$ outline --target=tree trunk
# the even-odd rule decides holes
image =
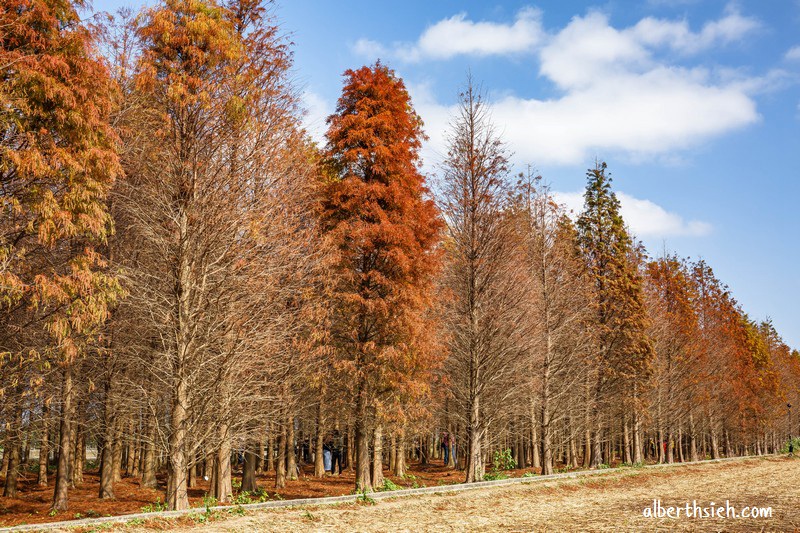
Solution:
[[[115,483],[122,481],[122,464],[124,444],[122,437],[122,426],[123,428],[122,420],[117,420],[114,425],[115,428],[112,449],[112,471]]]
[[[181,371],[177,378],[175,388],[175,395],[171,412],[171,432],[169,440],[169,466],[166,502],[170,510],[183,510],[189,508],[187,479],[186,436],[186,432],[188,400],[188,395],[186,379]]]
[[[220,445],[215,454],[212,490],[211,494],[220,503],[226,503],[230,501],[232,494],[231,461],[232,448],[228,425],[222,422],[219,429]]]
[[[39,450],[38,469],[38,477],[37,484],[41,487],[46,487],[48,483],[47,479],[47,475],[49,448],[49,425],[48,414],[49,410],[47,405],[43,404],[42,409],[42,425]]]
[[[75,429],[73,431],[73,444],[74,448],[72,456],[71,477],[73,489],[76,484],[83,483],[83,472],[85,465],[86,454],[85,447],[85,429],[77,424],[74,424]]]
[[[601,428],[598,420],[595,425],[595,429],[593,433],[592,442],[592,450],[590,468],[597,468],[602,462],[601,435]]]
[[[266,439],[262,428],[258,433],[259,437],[258,442],[258,454],[256,462],[256,474],[263,474],[265,471],[265,461],[266,443]]]
[[[711,449],[712,459],[719,459],[720,457],[718,437],[718,432],[714,418],[711,416],[709,417],[710,435]]]
[[[458,463],[456,455],[458,448],[456,441],[456,437],[457,431],[454,430],[451,424],[448,424],[448,433],[450,440],[450,452],[447,464],[448,468],[455,468]]]
[[[626,464],[632,464],[633,462],[631,451],[631,446],[630,431],[627,417],[624,417],[623,420],[623,459]]]
[[[16,437],[9,441],[10,445],[8,449],[9,459],[5,480],[3,496],[14,499],[17,495],[18,476],[21,462],[20,451],[21,446],[17,437],[19,436],[19,425],[13,431]],[[14,421],[15,425],[20,421],[16,416]]]
[[[374,489],[371,484],[369,446],[369,432],[367,414],[366,393],[363,389],[363,384],[357,395],[357,405],[355,425],[356,463],[356,492],[370,492]]]
[[[105,436],[102,448],[101,456],[99,499],[115,499],[114,489],[113,462],[113,452],[111,443],[113,442],[113,431],[108,427],[105,432]]]
[[[398,436],[395,451],[395,468],[394,475],[400,477],[404,477],[406,474],[405,447],[405,429],[398,430]]]
[[[483,480],[483,462],[481,436],[479,402],[479,397],[473,394],[470,400],[469,422],[468,424],[469,452],[467,458],[465,482],[469,483]]]
[[[287,457],[287,476],[288,480],[297,480],[298,478],[295,445],[295,427],[294,429],[295,419],[294,415],[289,415],[287,423],[287,437],[286,441]]]
[[[320,402],[317,407],[317,416],[315,445],[314,468],[314,475],[319,478],[324,477],[325,473],[324,462],[324,441],[325,431],[322,413],[322,403]]]
[[[125,440],[125,455],[124,453],[125,461],[125,475],[129,477],[133,475],[134,471],[134,465],[135,455],[134,450],[136,446],[135,429],[133,419],[129,423],[127,434]]]
[[[390,439],[389,462],[389,469],[392,474],[395,475],[396,469],[396,437],[394,433],[392,433]]]
[[[354,429],[352,424],[348,424],[347,429],[346,461],[347,465],[346,467],[348,471],[354,471],[355,465],[355,440]]]
[[[275,446],[274,429],[274,425],[270,424],[267,436],[266,456],[266,471],[271,472],[275,470],[275,457],[274,452]]]
[[[148,423],[148,430],[144,447],[142,462],[142,477],[140,486],[147,488],[157,488],[155,448],[156,430],[155,421],[150,420]]]
[[[728,431],[727,428],[724,432],[725,446],[726,456],[729,457],[733,457],[734,455],[731,445],[730,436]]]
[[[674,439],[673,428],[671,424],[667,427],[667,449],[666,451],[667,455],[666,460],[668,464],[674,463]]]
[[[698,456],[696,436],[696,429],[694,421],[693,413],[690,412],[689,417],[689,441],[690,461],[694,462],[698,461]]]
[[[633,457],[634,463],[639,464],[644,462],[642,451],[643,441],[642,435],[641,420],[639,413],[638,407],[634,408],[633,419]]]
[[[10,440],[7,435],[3,445],[3,455],[2,464],[0,464],[0,477],[6,478],[8,470],[8,466],[10,459]]]
[[[187,464],[190,464],[187,469],[187,486],[189,489],[197,487],[198,481],[197,477],[198,477],[196,462],[197,458],[197,454],[195,454],[194,457],[190,457],[187,462]]]
[[[241,491],[257,492],[256,470],[257,456],[259,445],[257,442],[253,441],[245,450],[241,484]]]
[[[383,469],[382,428],[380,424],[376,424],[373,436],[373,453],[372,476],[372,487],[382,487],[384,483],[383,474]]]
[[[67,363],[64,367],[64,377],[62,393],[62,414],[60,428],[58,463],[52,510],[56,512],[66,511],[68,507],[68,489],[71,481],[70,477],[72,432],[72,410],[74,393],[72,379],[72,365]]]
[[[286,484],[286,430],[285,425],[282,424],[277,437],[277,448],[276,475],[275,488],[280,489],[284,488]]]
[[[141,472],[140,471],[141,454],[142,450],[142,445],[138,438],[134,441],[133,450],[133,456],[131,476],[134,477],[139,477]]]
[[[592,423],[590,406],[591,396],[591,387],[589,377],[587,372],[585,379],[584,388],[584,439],[583,462],[583,468],[590,468],[591,464],[592,434]]]

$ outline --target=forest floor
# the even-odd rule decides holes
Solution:
[[[611,469],[591,478],[561,479],[485,488],[467,491],[378,500],[374,505],[369,502],[250,511],[203,513],[177,519],[138,520],[126,525],[107,525],[73,529],[80,532],[114,529],[129,531],[337,531],[480,531],[499,530],[522,531],[561,530],[584,531],[648,530],[671,529],[701,531],[800,531],[800,458],[771,457],[721,463],[712,463],[660,469]],[[659,500],[661,507],[693,505],[708,507],[712,501],[725,507],[726,499],[738,513],[746,506],[772,507],[772,518],[648,518],[643,515],[643,509],[653,506],[653,500]],[[352,493],[352,474],[318,480],[312,477],[289,483],[281,498],[314,497]],[[400,486],[434,486],[462,481],[461,474],[434,465],[415,465],[414,478],[398,480]],[[95,497],[92,503],[101,515],[134,512],[155,501],[156,490],[149,494],[127,494],[139,498],[138,507],[130,501],[118,501],[119,508],[99,506]],[[10,514],[2,514],[1,525],[40,522],[32,519],[9,521]],[[76,503],[70,513],[85,517]],[[72,518],[65,515],[47,517],[51,521]],[[263,487],[272,480],[261,479]]]
[[[159,490],[139,487],[139,478],[127,477],[115,484],[115,500],[99,500],[99,475],[96,470],[84,473],[84,481],[69,490],[69,511],[51,515],[49,512],[53,496],[53,478],[48,487],[37,487],[37,472],[29,471],[20,474],[17,498],[0,497],[0,528],[25,524],[33,524],[163,510],[164,492],[166,488],[166,477],[159,476]],[[355,482],[354,472],[345,470],[339,477],[328,474],[322,479],[313,476],[313,465],[302,465],[300,479],[293,481],[288,481],[284,489],[274,490],[275,473],[258,476],[258,486],[266,491],[266,498],[270,500],[285,500],[347,495],[353,493]],[[426,465],[410,464],[406,478],[391,477],[388,470],[384,471],[385,476],[402,488],[456,484],[464,481],[464,472],[443,467],[440,460]],[[204,499],[209,490],[209,482],[199,479],[196,487],[189,489],[190,505],[202,509],[206,503]],[[509,477],[519,477],[528,472],[537,473],[529,468],[509,471]],[[235,485],[240,484],[240,473],[234,472],[234,495],[239,492]],[[0,475],[0,489],[5,479]]]

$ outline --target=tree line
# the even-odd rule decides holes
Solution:
[[[625,225],[607,166],[599,161],[588,171],[583,212],[570,215],[532,168],[518,175],[479,90],[468,80],[447,132],[447,150],[432,176],[424,176],[419,153],[426,134],[402,80],[382,62],[345,72],[342,91],[321,147],[302,128],[303,111],[293,73],[291,45],[261,0],[165,0],[138,13],[123,12],[111,23],[80,19],[81,0],[8,0],[0,8],[0,139],[3,218],[0,227],[0,433],[5,497],[16,497],[19,477],[32,468],[41,486],[53,486],[53,510],[67,510],[70,490],[91,465],[100,472],[99,498],[112,498],[122,476],[137,478],[142,486],[163,488],[169,509],[188,508],[188,489],[207,477],[211,496],[223,503],[232,499],[233,456],[243,453],[241,490],[257,490],[257,474],[272,472],[276,489],[297,478],[298,462],[313,461],[315,475],[323,476],[323,441],[334,428],[346,435],[347,467],[355,469],[357,491],[381,489],[385,470],[403,476],[408,462],[439,459],[443,441],[451,450],[448,467],[462,469],[467,483],[483,479],[496,451],[507,450],[516,464],[550,474],[557,468],[598,468],[621,463],[670,462],[776,452],[800,427],[800,358],[769,323],[750,319],[707,263],[670,254],[651,256]],[[97,464],[87,465],[87,448],[97,449]]]

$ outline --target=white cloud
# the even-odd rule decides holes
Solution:
[[[790,60],[800,60],[800,45],[791,48],[787,51],[785,55],[785,59]]]
[[[697,237],[709,235],[713,229],[710,223],[696,220],[686,220],[678,214],[667,210],[650,200],[636,198],[623,192],[616,193],[621,205],[621,213],[623,218],[633,234],[641,238],[661,238],[685,236]],[[576,217],[583,210],[583,192],[555,192],[554,195],[557,201],[562,204]]]
[[[752,95],[770,85],[768,78],[721,75],[702,68],[680,67],[656,56],[651,43],[643,42],[638,30],[613,28],[604,14],[594,12],[582,17],[576,17],[539,49],[540,73],[552,82],[561,93],[555,98],[541,99],[510,95],[491,101],[492,118],[518,160],[544,165],[551,164],[561,165],[584,163],[593,155],[619,152],[635,158],[672,156],[676,150],[691,148],[711,138],[757,122],[759,118]],[[445,153],[444,134],[455,107],[441,104],[424,92],[419,98],[415,93],[415,105],[423,118],[435,152]],[[705,25],[704,30],[688,41],[710,44],[715,39],[726,42],[735,32],[718,28],[736,27],[745,28],[747,24],[722,23],[726,18],[741,16],[729,13],[719,21]],[[705,33],[712,37],[696,37]]]
[[[364,38],[357,41],[351,48],[356,55],[374,60],[389,56],[389,53],[385,47],[380,43],[376,41]]]
[[[327,128],[326,121],[327,117],[333,113],[333,106],[323,98],[316,93],[308,90],[302,93],[301,98],[302,105],[306,112],[303,122],[304,129],[308,132],[312,139],[321,145],[325,143],[324,136]]]
[[[480,56],[503,55],[532,51],[540,42],[545,35],[541,25],[541,12],[533,8],[524,8],[518,12],[513,24],[469,20],[464,12],[442,20],[427,28],[415,43],[396,43],[389,49],[370,39],[361,39],[354,44],[353,50],[356,54],[373,59],[379,55],[395,57],[405,62],[415,62],[424,59],[447,59],[460,55],[473,55]]]
[[[623,192],[616,193],[621,203],[621,213],[634,234],[640,237],[703,236],[711,233],[712,227],[709,223],[696,220],[685,220],[679,215],[669,211],[649,200],[643,199],[638,199]]]
[[[639,43],[653,45],[664,45],[684,53],[694,53],[708,48],[718,43],[725,44],[742,40],[746,36],[761,27],[760,22],[755,18],[743,16],[735,7],[729,5],[723,18],[706,23],[700,32],[692,32],[686,20],[676,22],[649,17],[641,20],[629,31]]]

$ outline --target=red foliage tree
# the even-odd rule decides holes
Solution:
[[[436,249],[441,223],[420,171],[418,153],[423,136],[420,119],[413,109],[403,82],[386,66],[379,64],[345,72],[345,85],[334,115],[329,118],[327,157],[335,176],[325,190],[322,211],[325,229],[339,251],[336,286],[333,302],[335,316],[334,337],[338,352],[337,365],[351,386],[355,405],[357,488],[371,490],[369,446],[370,430],[380,414],[380,406],[389,399],[410,394],[416,398],[427,393],[436,362],[429,348],[431,321],[426,319],[431,307],[433,280],[440,262]]]

